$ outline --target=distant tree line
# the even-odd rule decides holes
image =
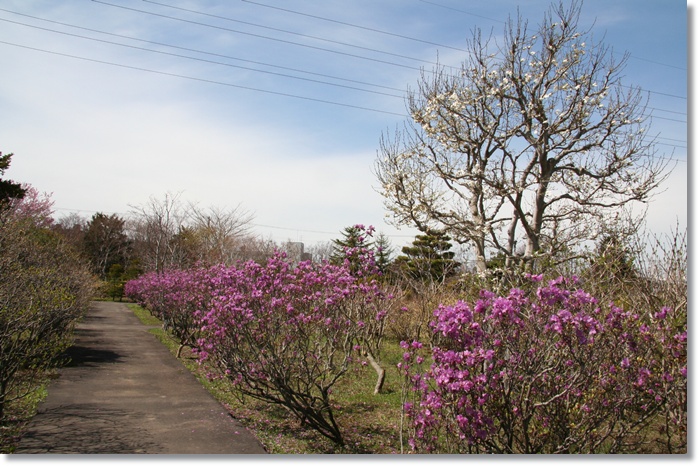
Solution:
[[[51,228],[66,239],[89,263],[92,271],[102,283],[102,293],[113,299],[122,299],[123,287],[126,282],[144,273],[151,272],[162,273],[173,269],[185,270],[193,267],[224,264],[229,265],[245,260],[263,261],[272,256],[276,250],[285,250],[292,254],[293,250],[290,244],[278,244],[270,239],[261,238],[251,232],[252,214],[240,206],[232,208],[210,207],[203,208],[196,204],[183,202],[178,194],[167,193],[161,198],[152,197],[142,205],[132,206],[128,214],[97,212],[87,219],[73,212],[57,220]]]

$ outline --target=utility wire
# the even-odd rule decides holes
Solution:
[[[670,138],[666,137],[656,136],[657,139],[661,139],[673,141],[685,143],[687,142],[686,140],[682,140],[674,138]]]
[[[685,71],[687,71],[687,68],[668,64],[649,59],[638,57],[632,54],[629,54],[629,58],[632,58],[637,60],[644,61],[652,63],[663,66],[677,69]],[[618,52],[614,52],[615,54],[622,55],[622,53]]]
[[[402,99],[404,96],[375,91],[334,83],[284,74],[247,67],[216,61],[184,55],[156,50],[94,38],[86,36],[45,28],[0,18],[0,21],[3,21],[40,30],[103,43],[154,53],[197,61],[240,69],[300,80],[359,91],[393,97]]]
[[[473,16],[479,17],[485,19],[503,24],[506,24],[506,22],[501,20],[495,19],[473,13],[448,6],[437,3],[430,1],[422,0],[418,0],[424,3],[429,4],[443,8]],[[242,0],[245,1],[247,0]]]
[[[684,100],[687,100],[687,97],[674,94],[666,93],[662,92],[643,89],[642,90],[642,91],[654,94],[666,96]],[[631,89],[638,89],[636,88],[631,86],[621,85],[621,87],[625,87]]]
[[[406,116],[402,114],[321,99],[267,90],[207,79],[160,71],[73,55],[8,42],[0,41],[0,43],[61,56],[126,68],[204,82],[277,95],[291,97],[335,105],[400,116]],[[5,21],[11,23],[47,31],[99,42],[176,57],[242,69],[322,84],[397,98],[403,98],[403,96],[374,91],[322,81],[288,75],[250,68],[183,55],[160,51],[88,37],[25,24],[1,18],[0,21]],[[656,116],[650,116],[653,118],[682,123],[687,121]],[[659,144],[672,145],[666,143]]]
[[[291,67],[281,66],[263,62],[245,59],[228,55],[216,53],[154,41],[147,40],[135,37],[98,30],[34,16],[0,8],[1,11],[49,23],[96,33],[150,44],[212,56],[264,66],[316,76],[379,88],[401,92],[405,90],[393,87],[370,83],[363,81],[345,78],[335,76]]]
[[[68,27],[120,38],[161,46],[213,56],[280,69],[332,79],[400,92],[405,90],[392,87],[345,78],[294,68],[276,65],[268,63],[244,59],[237,57],[194,49],[161,42],[146,40],[140,38],[93,29],[39,17],[0,8],[0,11],[41,21]],[[652,107],[648,107],[648,109],[669,113],[684,115],[688,113]],[[19,22],[15,23],[29,27],[37,27]],[[49,31],[65,34],[64,32],[51,30]],[[266,72],[250,68],[242,68],[245,69]],[[9,20],[4,21],[13,22]]]
[[[676,122],[683,123],[687,124],[687,121],[685,120],[672,119],[670,118],[662,117],[654,115],[650,115],[649,114],[650,118]]]
[[[322,84],[364,92],[382,95],[397,98],[403,98],[404,96],[369,90],[333,83],[294,76],[235,65],[183,55],[166,52],[99,39],[31,25],[0,18],[1,21],[46,31],[123,47],[203,62],[247,70],[294,79]],[[26,46],[8,42],[0,41],[0,43],[73,58],[127,68],[200,81],[268,93],[310,100],[325,103],[389,114],[403,116],[402,114],[335,102],[314,98],[266,90],[212,80],[159,71],[83,57]],[[682,123],[687,121],[651,115],[651,118]],[[682,147],[666,143],[658,143],[671,146]]]
[[[127,7],[98,0],[92,0],[93,2],[135,12],[154,16],[191,24],[250,36],[297,46],[318,50],[364,60],[400,67],[417,71],[422,71],[422,68],[406,65],[388,61],[334,50],[271,37],[237,30],[220,26],[189,20],[152,12]]]
[[[687,112],[682,112],[670,110],[662,109],[654,107],[647,107],[648,109],[653,110],[670,113],[682,115],[686,116],[687,114]]]
[[[437,43],[425,40],[403,35],[351,23],[301,12],[293,10],[270,5],[249,0],[242,0],[243,2],[263,7],[277,10],[312,18],[356,28],[377,33],[427,44],[459,51],[467,52],[467,50],[447,45]],[[143,0],[152,3],[156,3],[149,0]]]
[[[675,144],[667,143],[658,141],[654,141],[654,144],[657,144],[664,145],[676,148],[687,149],[687,146],[683,146]]]
[[[147,0],[143,0],[144,2],[169,8],[214,18],[261,28],[312,39],[364,50],[388,55],[396,57],[434,65],[435,63],[431,61],[412,57],[395,53],[380,50],[325,38],[272,27],[235,19],[228,17],[211,14],[196,10],[189,9]]]
[[[0,43],[12,46],[44,53],[71,58],[79,60],[97,63],[156,74],[219,85],[258,92],[310,101],[379,113],[404,117],[407,115],[398,113],[332,101],[293,94],[280,92],[239,85],[213,80],[188,76],[180,74],[155,70],[112,62],[90,58],[37,48],[5,41],[0,41]]]
[[[46,31],[119,46],[193,60],[275,75],[283,77],[339,87],[398,98],[403,98],[403,96],[374,91],[317,80],[310,79],[246,67],[183,55],[166,52],[109,41],[36,26],[0,18],[0,20],[19,25]],[[217,81],[174,74],[109,62],[55,52],[4,42],[5,44],[28,48],[39,51],[67,56],[73,58],[91,61],[145,71],[218,84],[286,96],[293,97],[372,111],[402,116],[401,114],[374,109],[313,98],[237,85]],[[22,14],[0,8],[3,11],[19,15],[66,26],[119,37],[176,48],[188,50],[211,55],[219,55],[196,50],[159,43],[82,27]],[[657,116],[651,116],[653,118],[682,123],[687,121]],[[681,114],[680,112],[659,109],[657,110]],[[681,98],[670,94],[662,94]],[[97,3],[107,3],[98,1]],[[646,91],[651,92],[659,93],[654,91]]]
[[[503,24],[507,24],[504,21],[491,18],[473,13],[455,8],[430,1],[424,0],[419,0],[420,2],[459,12],[465,14],[474,16]],[[659,65],[677,69],[687,71],[687,68],[668,64],[653,60],[636,56],[632,54],[629,54],[629,57],[637,60],[644,61],[652,63]],[[624,54],[620,52],[613,52],[614,54],[623,56]]]
[[[337,51],[286,40],[271,37],[222,27],[161,14],[114,4],[99,0],[92,0],[93,2],[136,12],[174,20],[178,21],[241,34],[289,44],[328,52],[381,63],[391,65],[423,72],[425,68],[418,68],[393,62]],[[687,97],[661,92],[643,89],[645,92],[686,100]],[[631,86],[621,86],[631,89],[637,89]],[[448,68],[455,68],[450,66],[444,66]]]

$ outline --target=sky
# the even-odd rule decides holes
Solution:
[[[0,151],[15,153],[6,177],[52,194],[57,218],[75,212],[88,218],[96,212],[127,214],[132,208],[169,193],[204,207],[232,208],[238,206],[254,214],[253,232],[276,241],[324,242],[339,237],[345,227],[362,222],[388,235],[395,247],[410,243],[417,230],[389,225],[373,168],[382,135],[390,135],[406,121],[405,90],[417,85],[421,68],[431,69],[436,61],[456,65],[464,58],[464,46],[474,27],[500,36],[508,16],[519,12],[535,27],[550,1],[477,0],[103,0],[0,0]],[[687,3],[675,0],[585,0],[580,23],[619,54],[630,53],[624,81],[645,89],[653,119],[648,134],[658,135],[658,152],[673,158],[671,174],[648,208],[648,228],[660,234],[687,227],[688,191],[688,64]]]

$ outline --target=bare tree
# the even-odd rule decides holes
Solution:
[[[161,272],[169,268],[187,268],[197,263],[212,264],[224,263],[230,264],[241,258],[242,238],[249,236],[250,224],[254,216],[239,205],[233,208],[225,209],[217,207],[201,208],[191,203],[186,205],[181,202],[179,194],[166,193],[163,199],[151,197],[145,205],[132,207],[131,232],[136,256],[140,258],[145,270]]]
[[[486,251],[490,249],[505,256],[509,266],[518,255],[518,246],[525,246],[518,257],[530,264],[532,259],[543,254],[555,256],[597,236],[604,226],[605,215],[638,202],[645,203],[666,176],[667,159],[656,153],[654,140],[644,133],[647,121],[642,89],[624,85],[621,78],[628,56],[617,60],[606,45],[594,42],[590,30],[579,32],[578,23],[582,2],[575,0],[565,7],[562,2],[552,6],[534,32],[520,16],[508,21],[502,41],[484,37],[476,29],[468,43],[468,55],[457,74],[440,65],[432,72],[423,72],[417,90],[409,93],[407,104],[412,120],[393,137],[383,136],[375,171],[387,206],[396,225],[414,225],[424,232],[431,228],[443,228],[455,241],[473,246],[479,272],[486,269]]]
[[[279,245],[270,237],[265,238],[260,236],[252,235],[248,235],[240,239],[237,249],[237,253],[236,260],[241,261],[247,261],[251,260],[262,264],[275,255],[275,252],[279,249]]]
[[[180,200],[180,194],[166,193],[162,201],[152,196],[144,206],[132,206],[131,218],[132,216],[131,232],[136,254],[141,260],[145,270],[151,270],[159,272],[176,265],[177,249],[178,242],[173,240],[178,232],[185,226],[187,215]]]
[[[191,227],[194,231],[199,244],[200,260],[206,263],[213,264],[223,263],[231,264],[239,258],[239,243],[243,237],[247,237],[250,232],[250,223],[255,216],[239,205],[230,209],[223,209],[216,207],[211,207],[207,209],[202,209],[195,206],[190,206],[191,218]]]
[[[51,227],[51,229],[59,233],[70,244],[78,251],[82,250],[84,236],[88,221],[77,213],[73,212],[59,218]]]
[[[331,241],[322,241],[310,245],[307,249],[308,252],[311,256],[313,261],[316,262],[328,261],[331,259],[334,249],[334,243]]]

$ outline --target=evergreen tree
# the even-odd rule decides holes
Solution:
[[[404,246],[401,251],[404,255],[399,256],[396,260],[402,270],[406,272],[410,277],[420,280],[429,280],[441,282],[447,278],[454,275],[459,264],[454,259],[455,253],[449,250],[452,248],[451,239],[444,231],[428,230],[422,235],[417,235],[411,246]]]
[[[130,280],[136,279],[143,272],[140,267],[137,259],[131,259],[126,268],[121,263],[115,263],[110,266],[106,279],[106,287],[105,289],[108,296],[113,300],[119,299],[121,302],[124,295],[124,285]]]
[[[12,199],[20,199],[24,196],[25,192],[20,183],[18,183],[8,180],[0,179],[0,203],[3,203]],[[13,154],[11,153],[4,155],[0,152],[0,175],[4,175],[4,173],[9,167]]]
[[[129,241],[124,231],[125,221],[116,214],[109,216],[102,213],[95,213],[89,223],[88,223],[83,240],[85,252],[93,267],[94,272],[102,279],[106,279],[111,268],[114,264],[118,264],[125,268],[129,246]]]
[[[347,258],[352,262],[354,258],[347,256],[347,249],[364,248],[371,248],[374,244],[370,242],[366,242],[366,235],[362,226],[360,225],[353,225],[345,228],[342,233],[343,237],[339,239],[332,240],[333,247],[333,251],[331,255],[330,262],[337,265],[342,265]]]
[[[375,256],[376,266],[383,275],[387,272],[392,261],[391,257],[392,257],[394,251],[388,238],[384,233],[379,233],[376,238],[375,243]]]
[[[598,276],[604,276],[608,280],[612,280],[623,281],[636,278],[637,274],[632,253],[619,237],[612,235],[607,235],[600,240],[597,246],[596,256],[591,259],[591,270]]]

